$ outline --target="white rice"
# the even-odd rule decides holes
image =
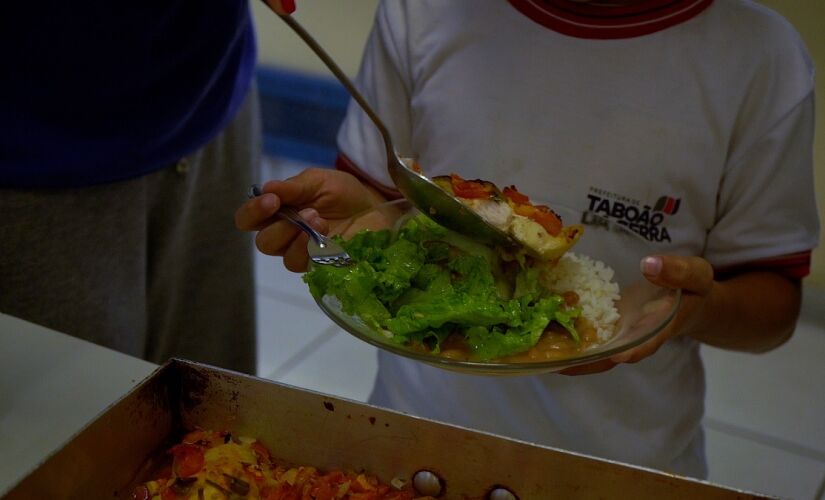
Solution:
[[[582,309],[582,316],[589,321],[596,330],[600,341],[606,341],[612,336],[619,318],[619,314],[614,304],[620,298],[618,285],[613,281],[614,271],[602,262],[571,252],[566,252],[555,265],[542,270],[541,278],[542,284],[554,293],[575,292],[579,298],[579,305]]]

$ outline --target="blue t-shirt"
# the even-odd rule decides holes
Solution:
[[[0,8],[0,187],[63,187],[88,185],[134,178],[165,166],[206,144],[230,121],[248,91],[255,67],[255,37],[247,0],[144,0],[132,2],[109,0],[74,2],[47,0],[38,2],[12,1]]]

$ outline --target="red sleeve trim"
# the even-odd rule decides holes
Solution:
[[[395,200],[403,197],[398,190],[393,187],[386,186],[380,183],[367,174],[362,170],[350,159],[342,153],[338,153],[335,162],[335,169],[348,173],[354,176],[377,191],[388,200]]]
[[[729,278],[739,273],[751,271],[769,271],[776,272],[786,277],[794,279],[802,279],[810,274],[811,260],[812,251],[808,250],[802,252],[763,259],[725,267],[715,270],[715,278],[720,279]]]

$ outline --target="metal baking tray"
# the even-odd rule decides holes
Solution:
[[[73,498],[96,499],[129,498],[133,487],[144,479],[145,464],[188,429],[197,427],[223,430],[260,439],[278,460],[328,469],[366,470],[386,482],[396,479],[407,480],[419,470],[431,471],[440,477],[444,486],[440,499],[485,500],[493,488],[506,487],[520,499],[662,498],[675,499],[742,499],[767,497],[678,476],[506,438],[412,416],[187,361],[170,360],[96,418],[6,494],[6,499]]]

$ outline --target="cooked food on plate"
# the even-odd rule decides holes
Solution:
[[[228,432],[196,430],[185,435],[181,441],[169,449],[163,466],[150,480],[134,489],[133,498],[138,500],[207,499],[320,500],[346,499],[359,500],[426,500],[432,497],[418,496],[409,488],[398,488],[380,482],[377,478],[366,473],[337,470],[322,472],[311,466],[291,466],[277,463],[263,444],[254,438],[237,437]]]
[[[489,223],[507,233],[524,246],[526,250],[542,260],[556,259],[562,255],[576,243],[582,234],[584,226],[578,225],[563,226],[560,217],[547,206],[533,204],[527,196],[519,192],[514,185],[500,190],[491,182],[480,180],[466,180],[455,174],[447,176],[436,176],[431,180],[468,206]]]
[[[581,225],[566,226],[548,206],[534,205],[512,185],[500,192],[493,184],[482,181],[466,181],[455,175],[433,179],[492,223],[505,230],[525,246],[521,249],[487,247],[443,227],[418,212],[401,218],[393,229],[365,230],[346,240],[336,237],[356,263],[348,267],[314,266],[303,278],[318,301],[329,295],[336,297],[344,313],[355,316],[388,341],[416,351],[462,360],[507,362],[542,361],[566,358],[611,338],[620,317],[613,303],[619,298],[618,286],[613,282],[613,271],[602,263],[568,251],[584,233]]]

